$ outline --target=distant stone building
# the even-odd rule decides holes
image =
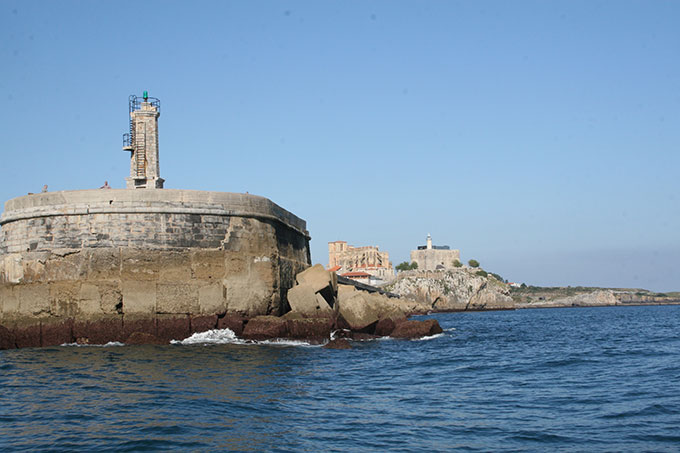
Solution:
[[[428,233],[426,245],[422,246],[418,246],[417,250],[412,250],[410,254],[411,261],[418,263],[418,270],[427,270],[431,271],[441,269],[450,269],[454,268],[454,263],[460,260],[460,250],[451,250],[449,246],[433,246],[431,237]]]
[[[337,241],[333,242],[329,242],[329,261],[328,268],[336,270],[340,274],[356,272],[364,272],[383,281],[391,281],[394,277],[394,269],[390,261],[388,252],[381,252],[377,246],[371,246],[355,247],[348,245],[346,241]]]

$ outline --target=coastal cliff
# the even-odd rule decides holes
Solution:
[[[639,289],[580,287],[539,287],[533,286],[511,287],[490,274],[474,269],[464,267],[450,270],[434,271],[405,271],[399,273],[396,280],[382,288],[386,290],[425,305],[432,311],[498,310],[507,309],[584,307],[627,305],[643,305],[676,304],[680,303],[680,293],[661,294]]]
[[[395,281],[384,287],[386,290],[426,305],[435,311],[453,311],[503,309],[516,308],[507,285],[490,275],[486,275],[478,269],[459,268],[445,271],[410,271],[400,272]]]

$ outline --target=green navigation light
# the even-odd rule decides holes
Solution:
[[[143,95],[144,101],[147,101],[149,96],[148,95],[148,91],[144,90],[146,91],[143,91]]]

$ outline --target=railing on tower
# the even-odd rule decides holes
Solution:
[[[148,97],[146,90],[144,96],[140,97],[133,95],[129,96],[130,129],[130,132],[123,134],[123,149],[126,151],[132,151],[136,149],[138,144],[135,135],[135,127],[131,116],[132,112],[136,111],[141,109],[143,103],[148,103],[155,108],[160,115],[160,100],[152,97]]]
[[[160,113],[160,100],[156,98],[146,96],[141,98],[140,98],[135,95],[129,95],[129,112],[132,113],[133,111],[140,110],[142,103],[148,103],[157,109],[158,113]]]

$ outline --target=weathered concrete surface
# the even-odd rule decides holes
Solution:
[[[273,225],[279,237],[281,255],[304,254],[297,260],[309,262],[309,252],[306,245],[309,239],[306,222],[265,198],[248,194],[165,189],[161,190],[141,190],[111,189],[52,192],[19,197],[5,202],[5,210],[0,219],[0,254],[22,253],[28,251],[53,251],[64,249],[132,247],[148,249],[197,248],[220,248],[239,251],[251,225],[250,220]]]
[[[248,317],[283,313],[288,310],[286,293],[295,283],[295,275],[309,266],[309,239],[305,222],[266,199],[252,195],[163,189],[159,190],[102,190],[46,193],[9,200],[0,222],[0,322],[10,333],[16,346],[38,346],[80,340],[91,343],[123,341],[135,332],[143,332],[163,340],[183,338],[203,326],[217,326],[227,314]]]

